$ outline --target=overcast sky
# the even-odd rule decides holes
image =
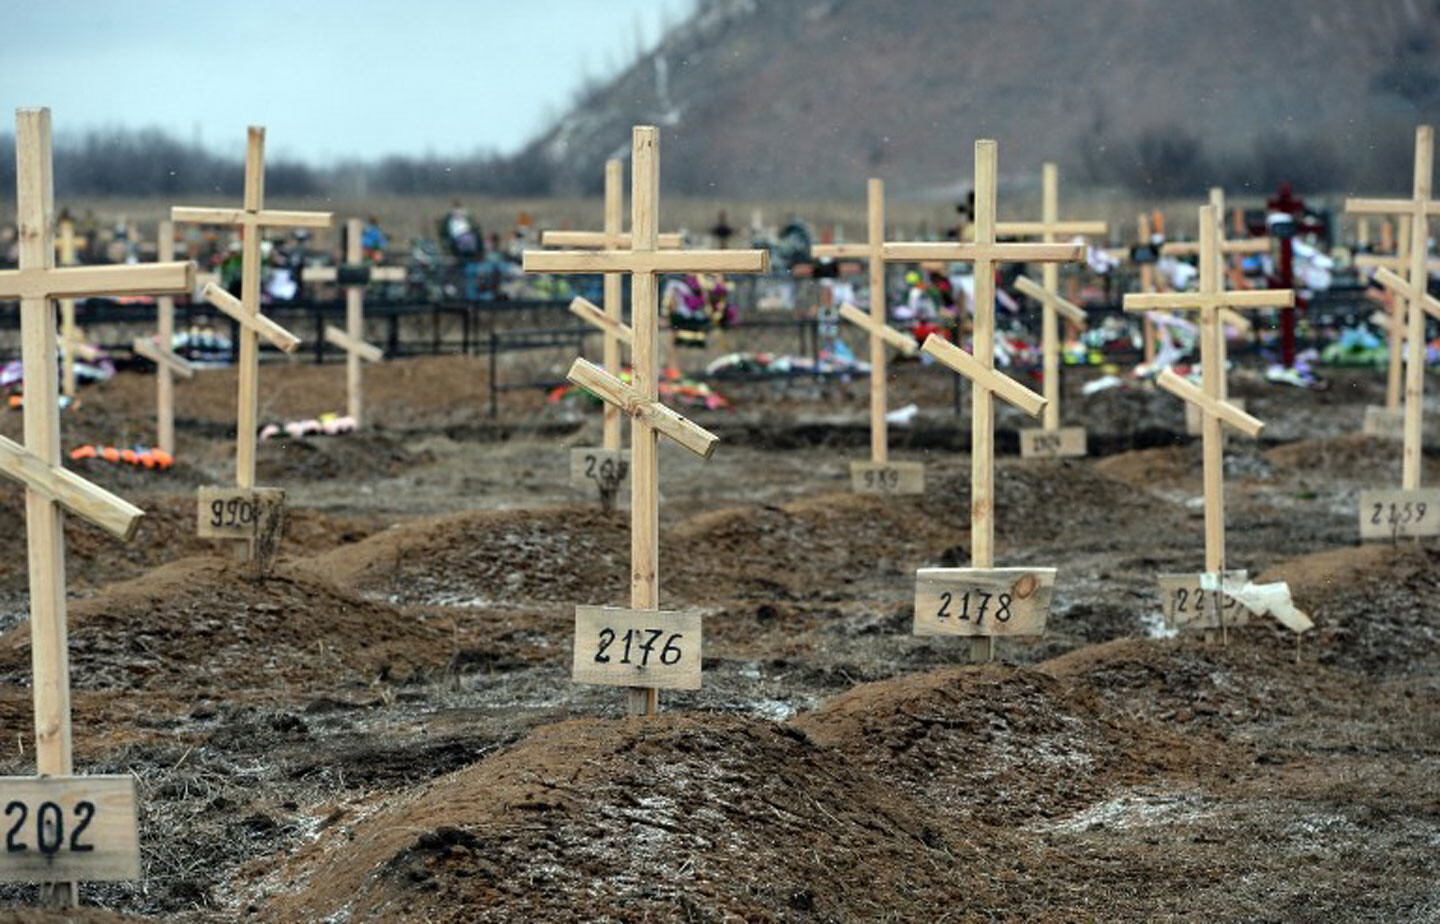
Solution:
[[[212,150],[243,149],[246,124],[265,124],[270,156],[291,156],[321,164],[352,157],[371,158],[390,153],[455,155],[482,149],[512,152],[544,125],[544,117],[562,112],[585,75],[606,72],[632,55],[638,30],[649,47],[658,39],[662,21],[679,19],[693,0],[241,0],[233,3],[157,0],[0,0],[0,111],[8,129],[18,106],[49,106],[57,136],[79,129],[110,126],[163,127],[183,140],[200,140]]]

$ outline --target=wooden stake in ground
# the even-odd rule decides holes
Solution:
[[[705,458],[712,454],[717,438],[659,402],[657,281],[659,274],[701,272],[763,273],[769,270],[766,251],[660,251],[658,231],[659,170],[657,128],[637,125],[632,138],[632,246],[629,250],[525,252],[524,271],[539,273],[631,273],[632,296],[633,359],[630,385],[583,359],[576,359],[568,378],[632,417],[631,610],[579,608],[575,650],[576,680],[631,686],[630,713],[653,715],[658,707],[656,685],[662,682],[699,686],[699,649],[698,638],[675,639],[675,615],[658,612],[658,434],[663,434]],[[632,650],[632,638],[652,647]],[[657,652],[654,647],[662,637],[667,641]],[[692,633],[698,635],[698,618]]]
[[[344,287],[346,298],[346,329],[327,325],[324,334],[326,341],[346,352],[347,413],[358,428],[364,425],[362,382],[362,361],[377,362],[383,359],[383,351],[364,340],[364,292],[370,282],[403,282],[406,278],[405,268],[371,266],[363,263],[363,221],[353,217],[347,222],[345,266],[339,267],[318,267],[303,270],[303,282],[328,283],[338,282]]]
[[[975,294],[973,356],[932,333],[922,349],[972,382],[971,568],[961,569],[923,569],[918,573],[914,632],[919,635],[950,634],[983,637],[972,640],[972,657],[994,658],[994,635],[1034,634],[1043,631],[1055,569],[995,569],[993,559],[994,515],[994,417],[992,397],[995,393],[1032,416],[1040,415],[1047,401],[994,369],[995,263],[1000,262],[1073,262],[1084,258],[1083,245],[1037,243],[996,244],[997,148],[995,141],[982,140],[975,143],[975,206],[973,243],[887,245],[887,255],[920,260],[970,261],[974,266]],[[974,596],[976,609],[951,607]],[[986,613],[992,596],[1006,608]],[[1020,606],[1023,616],[1010,605]]]
[[[171,215],[173,222],[239,226],[242,234],[242,294],[238,300],[212,282],[203,289],[204,299],[239,323],[239,348],[235,506],[252,505],[253,509],[274,509],[272,504],[262,503],[254,494],[258,419],[259,339],[262,335],[284,352],[294,352],[300,346],[300,339],[260,313],[262,228],[273,227],[328,228],[333,221],[332,213],[269,210],[264,208],[264,127],[249,127],[242,209],[174,207]],[[265,560],[274,547],[251,538],[237,545],[237,556],[250,558],[264,570]],[[214,521],[213,513],[203,502],[198,514],[203,533],[207,522]],[[255,530],[273,535],[264,523],[255,522]],[[207,495],[204,502],[212,505],[217,498]]]
[[[0,272],[0,299],[20,299],[24,396],[24,446],[0,436],[0,472],[25,486],[37,780],[0,780],[0,791],[7,793],[6,822],[12,825],[6,851],[0,855],[0,879],[60,883],[140,876],[133,777],[72,777],[73,770],[62,507],[125,540],[132,536],[143,511],[63,469],[60,443],[55,319],[49,299],[188,291],[193,282],[194,264],[54,268],[53,195],[50,110],[21,108],[16,115],[17,191],[19,269]],[[87,824],[93,840],[79,835],[81,824]],[[73,885],[60,889],[73,900]]]
[[[62,395],[73,399],[77,391],[76,359],[81,345],[76,325],[75,302],[73,298],[59,299],[61,318],[62,375],[61,380]],[[67,267],[77,265],[75,237],[73,222],[67,219],[60,223],[59,256],[59,265]]]
[[[888,456],[887,405],[887,347],[895,347],[909,356],[918,350],[914,339],[888,325],[888,302],[885,282],[886,274],[884,202],[884,180],[871,177],[867,189],[867,212],[868,242],[864,244],[821,244],[811,248],[815,258],[868,260],[870,310],[868,316],[852,305],[841,306],[839,313],[841,317],[865,330],[869,336],[871,450],[869,463],[850,462],[852,489],[862,493],[917,494],[924,492],[924,469],[922,463],[908,462],[891,463]]]
[[[1431,198],[1434,166],[1434,134],[1431,125],[1417,126],[1412,198],[1408,200],[1346,199],[1346,211],[1355,214],[1385,214],[1410,215],[1409,268],[1405,288],[1396,292],[1405,298],[1409,305],[1406,328],[1407,346],[1402,463],[1402,491],[1419,491],[1421,482],[1423,403],[1425,360],[1425,311],[1415,309],[1415,305],[1423,305],[1427,296],[1427,260],[1430,217],[1440,213],[1440,202]]]
[[[174,418],[174,375],[188,379],[193,377],[194,369],[190,363],[173,352],[174,318],[174,300],[169,294],[157,297],[158,331],[155,341],[148,338],[136,338],[132,345],[133,352],[155,362],[157,386],[157,448],[173,457],[175,453]],[[166,263],[174,260],[174,231],[172,222],[162,220],[159,224],[157,253],[159,262]]]
[[[571,482],[577,486],[595,485],[605,510],[612,509],[619,491],[627,482],[630,463],[629,454],[623,451],[619,408],[604,403],[602,448],[577,447],[571,451]],[[578,231],[544,231],[541,238],[542,246],[617,251],[632,247],[632,235],[623,230],[624,195],[623,164],[617,157],[606,160],[604,194],[604,229],[600,232]],[[634,337],[623,321],[623,279],[619,274],[603,275],[603,312],[581,297],[571,302],[571,311],[602,331],[602,361],[604,371],[618,379],[623,371],[622,346],[630,346]],[[684,245],[684,235],[677,234],[657,234],[657,249],[678,249]]]
[[[1223,478],[1223,448],[1222,421],[1253,437],[1258,435],[1263,424],[1224,399],[1220,314],[1222,309],[1277,308],[1293,306],[1294,290],[1274,290],[1224,291],[1221,270],[1220,226],[1213,205],[1200,207],[1199,291],[1195,293],[1127,294],[1124,299],[1125,311],[1174,310],[1197,310],[1200,314],[1200,351],[1204,389],[1198,389],[1166,369],[1156,381],[1165,390],[1200,408],[1202,416],[1206,566],[1207,582],[1223,582],[1226,565]]]
[[[1060,341],[1057,314],[1063,314],[1071,323],[1083,328],[1086,319],[1085,312],[1060,296],[1058,263],[1048,262],[1042,265],[1042,285],[1036,286],[1022,275],[1021,291],[1042,303],[1043,394],[1046,399],[1042,427],[1038,430],[1021,430],[1021,450],[1024,457],[1047,457],[1082,456],[1086,452],[1084,428],[1065,428],[1070,432],[1063,434],[1060,425],[1061,384],[1060,379]],[[1105,221],[1063,221],[1059,219],[1058,166],[1047,162],[1042,167],[1042,219],[1037,222],[1023,221],[997,222],[995,232],[999,236],[1038,237],[1046,244],[1079,236],[1104,236],[1109,229]]]

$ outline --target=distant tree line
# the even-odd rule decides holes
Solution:
[[[203,193],[236,196],[243,195],[243,161],[218,155],[198,144],[181,141],[159,129],[105,129],[55,139],[54,171],[57,196],[105,195],[162,196]],[[422,194],[487,193],[540,196],[551,192],[553,171],[544,159],[478,154],[461,158],[390,156],[374,162],[351,162],[323,169],[299,161],[271,158],[266,162],[266,192],[276,196],[310,196],[334,194]],[[14,135],[0,133],[0,198],[10,199],[15,188]]]

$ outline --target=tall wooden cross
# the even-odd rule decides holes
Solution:
[[[869,276],[869,315],[850,304],[839,308],[840,316],[866,331],[869,336],[870,394],[870,463],[851,463],[852,486],[858,491],[869,493],[924,493],[924,469],[921,463],[891,463],[888,456],[887,407],[887,347],[895,347],[908,355],[916,352],[917,346],[912,338],[889,326],[886,275],[884,184],[882,179],[872,177],[867,184],[867,213],[868,241],[863,244],[823,244],[812,247],[812,255],[818,258],[867,260]]]
[[[972,638],[972,655],[994,656],[994,635],[1042,632],[1055,569],[994,569],[994,419],[993,398],[996,394],[1032,416],[1040,415],[1047,401],[994,369],[995,263],[1000,262],[1073,262],[1084,258],[1083,244],[996,243],[997,144],[989,139],[975,142],[974,243],[886,245],[887,255],[915,260],[972,261],[975,287],[973,355],[932,333],[921,349],[972,382],[971,560],[969,569],[923,569],[917,574],[916,634],[959,634],[984,637],[983,644]],[[932,606],[934,600],[957,599],[972,592],[1004,594],[1026,603],[1033,618],[1002,622],[964,619],[951,622],[946,606]],[[1003,584],[1011,589],[1003,592],[996,589]]]
[[[658,610],[658,434],[663,434],[705,458],[712,454],[717,438],[659,402],[657,281],[659,274],[701,272],[763,273],[769,269],[767,251],[702,250],[669,252],[659,250],[658,219],[659,182],[658,131],[654,126],[635,126],[632,139],[632,247],[599,251],[526,251],[523,258],[525,272],[631,274],[633,349],[631,384],[579,358],[569,373],[570,380],[594,393],[632,418],[631,611],[617,611],[613,625],[601,628],[600,646],[608,629],[612,643],[617,631],[657,632],[653,624],[662,620]],[[632,714],[653,714],[659,705],[655,683],[664,679],[667,662],[632,663],[627,640],[623,667],[617,650],[609,654],[585,647],[592,641],[581,637],[585,607],[577,611],[576,678],[631,687],[629,707]],[[694,649],[694,677],[684,682],[698,686],[698,644]],[[679,653],[676,664],[691,663]]]
[[[73,766],[64,559],[63,510],[67,510],[125,540],[133,535],[143,511],[62,468],[57,395],[56,326],[50,299],[190,291],[195,265],[175,262],[144,266],[100,266],[55,268],[53,241],[54,214],[50,110],[42,108],[17,110],[16,131],[19,269],[0,272],[0,299],[20,299],[24,382],[24,446],[0,436],[0,472],[25,486],[34,701],[36,772],[43,780],[0,782],[37,828],[16,824],[23,837],[12,839],[0,862],[0,879],[60,882],[139,877],[134,813],[134,783],[131,777],[71,777]],[[81,790],[106,799],[118,818],[107,825],[108,839],[93,850],[75,851],[75,839],[46,847],[45,818],[40,806],[67,794],[58,811],[68,816],[78,805],[71,796]],[[114,805],[117,789],[121,804],[129,796],[128,838],[124,804]],[[51,836],[63,819],[51,818]]]
[[[157,297],[157,334],[155,338],[136,338],[132,345],[132,351],[156,364],[157,397],[157,448],[173,457],[175,453],[174,418],[174,377],[193,378],[194,368],[189,362],[173,352],[174,330],[174,299],[169,294]],[[157,255],[160,263],[174,260],[174,229],[171,221],[160,221],[158,231]]]
[[[578,484],[595,483],[605,509],[613,506],[616,494],[628,476],[629,460],[622,450],[620,409],[606,402],[603,406],[601,450],[577,446],[571,453],[572,482]],[[609,158],[605,165],[603,230],[598,232],[553,230],[542,231],[541,246],[616,251],[633,247],[633,234],[624,231],[624,189],[623,162],[618,158]],[[619,274],[603,275],[603,311],[581,297],[572,301],[570,310],[583,320],[602,331],[602,366],[605,371],[618,379],[622,373],[623,360],[622,347],[631,346],[633,335],[623,319],[623,280]],[[677,249],[684,246],[684,235],[679,233],[657,233],[657,249]]]
[[[1409,264],[1404,287],[1396,292],[1411,306],[1406,314],[1407,353],[1405,375],[1404,427],[1402,457],[1402,490],[1413,491],[1420,489],[1422,465],[1422,421],[1426,343],[1424,338],[1425,312],[1415,308],[1425,304],[1427,289],[1427,261],[1430,217],[1440,214],[1440,201],[1432,198],[1434,162],[1434,135],[1432,125],[1417,126],[1416,134],[1412,198],[1408,200],[1369,199],[1351,198],[1346,200],[1346,211],[1353,214],[1381,214],[1408,215],[1410,219]]]
[[[1403,429],[1404,342],[1406,334],[1406,314],[1408,303],[1405,296],[1387,285],[1385,291],[1390,310],[1387,331],[1388,357],[1386,403],[1381,414],[1372,413],[1367,407],[1366,431],[1401,437]],[[1354,262],[1358,268],[1374,271],[1388,271],[1391,278],[1401,278],[1395,275],[1408,273],[1410,265],[1411,215],[1399,215],[1399,233],[1394,242],[1395,251],[1393,255],[1364,253],[1356,256]],[[1440,272],[1440,259],[1426,256],[1426,274]],[[1388,221],[1383,226],[1388,229],[1392,226]],[[1369,223],[1362,221],[1362,228]]]
[[[1217,574],[1225,570],[1222,422],[1227,422],[1254,437],[1262,424],[1229,403],[1223,395],[1224,375],[1220,310],[1224,309],[1277,308],[1294,306],[1294,290],[1263,290],[1227,291],[1223,288],[1219,223],[1213,206],[1204,206],[1199,209],[1199,292],[1192,293],[1126,294],[1122,303],[1125,311],[1148,311],[1156,309],[1197,310],[1200,314],[1200,351],[1204,389],[1196,389],[1166,369],[1157,383],[1201,410],[1202,422],[1205,522],[1206,572]]]
[[[1209,191],[1209,206],[1213,213],[1219,249],[1223,255],[1238,257],[1247,254],[1269,253],[1271,245],[1269,237],[1230,240],[1226,238],[1223,220],[1225,208],[1224,192],[1222,187],[1211,187]],[[1228,382],[1224,371],[1228,366],[1228,343],[1221,326],[1218,361],[1221,374],[1219,395],[1223,399],[1228,399]],[[1166,242],[1161,249],[1162,254],[1171,256],[1198,255],[1201,251],[1201,244],[1197,242]],[[1240,328],[1243,332],[1247,332],[1251,326],[1248,320],[1222,310],[1220,320],[1222,324]],[[1224,268],[1221,262],[1217,259],[1216,271],[1219,275],[1217,285],[1222,291],[1225,287]]]
[[[1084,312],[1060,298],[1058,263],[1046,262],[1042,267],[1041,292],[1026,291],[1027,295],[1040,301],[1042,305],[1043,392],[1046,402],[1041,430],[1052,435],[1060,429],[1060,343],[1057,315],[1062,313],[1073,323],[1084,325]],[[1042,168],[1042,217],[1040,221],[998,221],[995,230],[997,236],[1038,237],[1046,244],[1071,239],[1077,236],[1104,236],[1108,230],[1107,222],[1082,220],[1062,221],[1059,216],[1058,166],[1048,161]],[[1054,439],[1042,441],[1042,446],[1056,445],[1054,449],[1028,454],[1051,455],[1084,455],[1084,432],[1080,430],[1077,448],[1073,436],[1068,451],[1062,451]],[[1022,452],[1027,447],[1022,433]]]
[[[382,350],[364,340],[364,292],[369,282],[404,282],[407,271],[402,267],[385,267],[364,265],[362,243],[364,224],[361,219],[352,218],[347,221],[345,266],[339,267],[317,267],[304,269],[301,277],[305,283],[339,283],[344,287],[346,296],[346,328],[342,329],[327,324],[324,333],[325,341],[346,352],[347,414],[353,419],[357,428],[363,426],[362,361],[379,362],[383,357]]]
[[[240,324],[237,426],[236,487],[244,494],[255,488],[255,469],[258,422],[259,337],[264,336],[283,351],[295,352],[301,340],[260,313],[261,277],[261,236],[265,227],[327,228],[332,224],[332,213],[270,210],[264,208],[264,127],[249,126],[246,156],[243,205],[240,209],[173,207],[171,215],[173,222],[238,226],[242,234],[242,277],[241,296],[238,300],[212,282],[202,292],[208,301]],[[246,554],[253,556],[255,543],[245,542]]]
[[[93,353],[88,346],[82,343],[76,325],[75,302],[73,298],[59,299],[61,319],[60,335],[62,354],[61,390],[66,397],[73,398],[77,391],[76,356],[92,358]],[[60,222],[58,247],[60,265],[67,267],[77,265],[76,244],[73,222],[67,218]]]

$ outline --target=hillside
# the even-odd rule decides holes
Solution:
[[[520,161],[544,160],[555,171],[557,191],[594,190],[605,158],[627,149],[630,124],[660,124],[666,191],[726,195],[859,195],[865,175],[884,175],[897,195],[942,196],[968,185],[973,138],[990,137],[1000,141],[1002,174],[1033,174],[1043,160],[1057,160],[1071,181],[1123,186],[1153,194],[1189,194],[1215,182],[1264,187],[1283,177],[1309,188],[1389,188],[1408,175],[1414,124],[1440,117],[1440,0],[950,0],[704,0],[691,17],[618,78],[591,91],[520,155]]]

